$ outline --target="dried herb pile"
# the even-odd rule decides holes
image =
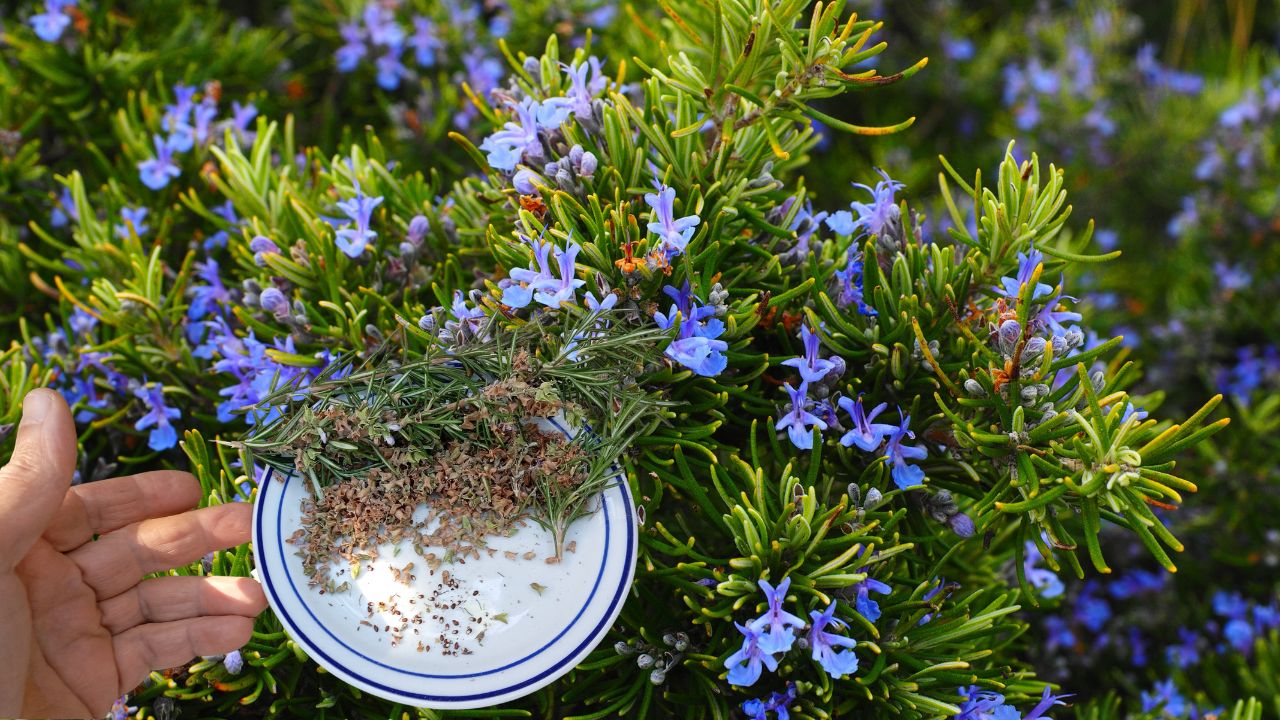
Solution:
[[[553,533],[556,553],[545,561],[558,562],[565,550],[564,535],[573,521],[589,512],[589,500],[617,476],[616,462],[644,421],[655,422],[656,401],[637,387],[618,381],[639,362],[648,333],[615,333],[603,331],[583,317],[589,332],[548,334],[537,322],[504,331],[492,326],[468,336],[465,342],[436,342],[424,355],[405,362],[403,348],[384,348],[368,357],[359,371],[346,371],[361,359],[352,357],[302,391],[291,387],[271,399],[288,401],[284,414],[243,443],[257,459],[283,473],[296,472],[308,480],[312,495],[303,503],[304,526],[289,540],[298,546],[312,583],[336,592],[346,588],[332,579],[331,568],[350,565],[352,574],[376,556],[379,544],[409,540],[431,567],[495,554],[485,539],[513,533],[531,519]],[[587,423],[592,429],[571,439],[538,421],[558,417],[568,429]]]

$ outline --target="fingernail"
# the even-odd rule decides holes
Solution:
[[[45,419],[52,405],[52,399],[48,390],[39,389],[28,393],[24,399],[22,423],[40,423]]]

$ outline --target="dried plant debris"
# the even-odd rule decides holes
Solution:
[[[565,535],[571,523],[592,511],[592,500],[617,474],[615,462],[658,405],[651,395],[618,379],[636,362],[629,345],[601,336],[555,338],[532,322],[518,329],[491,328],[465,347],[432,348],[417,361],[399,363],[375,357],[365,362],[370,369],[346,373],[331,371],[314,380],[305,392],[287,387],[270,400],[288,410],[242,444],[262,462],[306,478],[312,491],[303,504],[303,527],[288,540],[297,546],[312,585],[332,593],[349,584],[335,581],[348,571],[354,579],[385,543],[411,543],[431,574],[448,564],[495,555],[487,540],[513,534],[531,520],[549,530],[556,549],[546,563],[559,563],[567,549]],[[573,437],[546,427],[546,418],[564,417],[571,428],[588,422],[595,431]],[[407,558],[393,571],[394,579],[411,587],[416,571]],[[517,556],[531,561],[537,554],[526,551]]]

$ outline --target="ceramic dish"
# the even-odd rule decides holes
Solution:
[[[551,535],[531,521],[510,536],[490,539],[491,551],[462,563],[431,564],[406,541],[378,548],[378,558],[363,564],[355,578],[344,569],[334,571],[335,583],[348,583],[347,590],[337,593],[310,586],[297,547],[286,540],[301,527],[301,504],[308,492],[300,477],[268,474],[257,492],[253,536],[257,574],[271,606],[290,636],[318,663],[340,679],[376,695],[409,705],[439,709],[485,707],[509,701],[535,691],[568,672],[598,645],[619,613],[631,585],[636,562],[637,526],[634,506],[624,474],[620,470],[607,489],[592,501],[594,512],[576,521],[567,533],[564,557],[558,564],[545,561],[554,554]],[[572,435],[558,420],[547,420],[546,428]],[[441,548],[423,548],[423,553],[443,557]]]

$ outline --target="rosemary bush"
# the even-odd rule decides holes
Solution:
[[[267,612],[243,650],[158,674],[117,703],[115,717],[664,717],[1257,718],[1280,713],[1275,466],[1280,407],[1275,304],[1280,222],[1280,60],[1257,41],[1278,28],[1244,0],[1211,9],[1185,1],[1171,27],[1117,3],[996,3],[972,13],[942,0],[893,4],[775,0],[314,2],[174,5],[160,0],[47,0],[8,13],[0,23],[0,275],[3,285],[0,417],[12,423],[29,388],[52,385],[73,403],[83,442],[78,482],[148,467],[186,467],[199,477],[207,504],[251,501],[269,460],[263,428],[290,431],[304,407],[359,386],[374,403],[395,403],[393,378],[420,371],[423,388],[467,394],[440,352],[479,376],[500,376],[516,337],[559,391],[617,425],[600,457],[620,458],[644,519],[635,588],[608,640],[567,677],[509,707],[453,714],[392,705],[340,683],[309,660]],[[411,447],[468,434],[447,419],[386,430]],[[243,546],[174,573],[248,575],[252,554]]]

